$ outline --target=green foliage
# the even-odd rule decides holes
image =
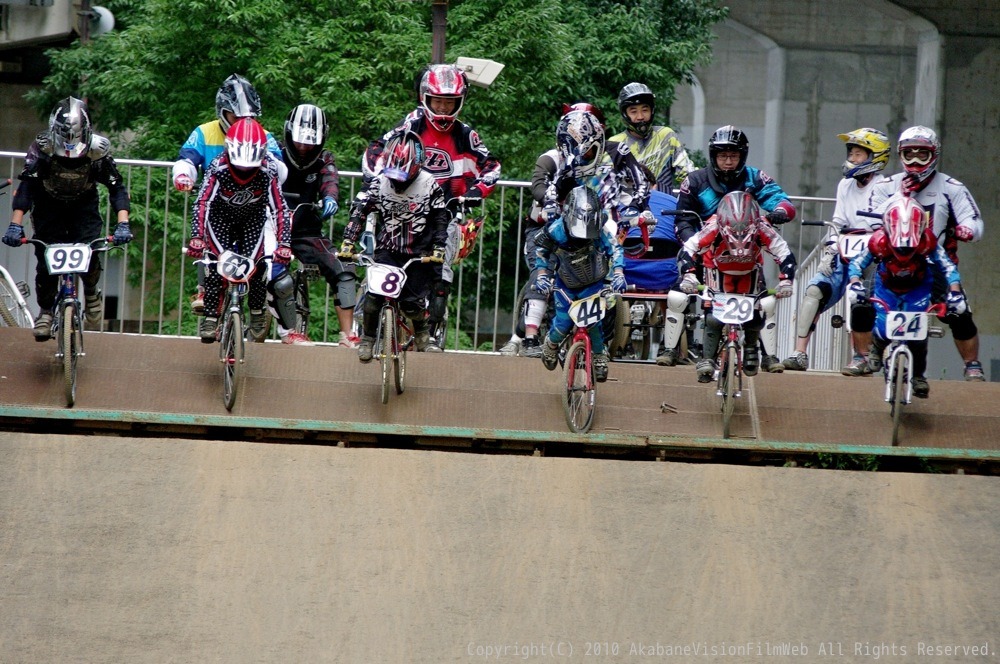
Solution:
[[[802,465],[809,468],[815,468],[849,470],[874,471],[879,470],[881,460],[878,455],[835,454],[822,452],[815,455],[815,460],[806,462]]]
[[[98,131],[113,136],[116,158],[172,160],[194,127],[215,117],[214,97],[220,82],[236,71],[252,81],[263,101],[262,124],[280,138],[285,116],[297,103],[313,102],[326,109],[331,129],[327,146],[336,154],[340,170],[357,171],[366,144],[397,124],[416,104],[415,84],[432,51],[430,3],[392,0],[315,0],[305,3],[276,0],[105,0],[120,28],[83,45],[48,52],[52,68],[44,88],[29,95],[43,118],[59,98],[71,94],[88,98]],[[451,0],[447,16],[447,62],[463,56],[494,59],[506,67],[489,89],[472,89],[460,117],[476,128],[491,151],[502,161],[504,179],[529,179],[537,155],[550,148],[562,104],[585,99],[605,109],[611,133],[622,127],[614,101],[622,85],[635,79],[645,82],[658,94],[658,112],[665,116],[675,86],[710,57],[711,25],[725,17],[726,10],[695,0]],[[189,264],[181,284],[181,259],[175,254],[186,235],[183,216],[191,201],[157,179],[150,200],[132,201],[138,239],[129,250],[133,257],[145,243],[148,277],[130,274],[133,285],[145,284],[147,290],[166,283],[174,293],[163,296],[165,312],[185,300],[195,278]],[[504,250],[502,274],[513,275],[516,252]],[[487,271],[496,272],[497,246],[485,246]],[[487,237],[499,218],[494,217],[482,234]],[[503,293],[513,290],[509,275],[502,286]],[[340,200],[345,209],[349,191],[345,186]],[[516,221],[508,212],[503,225]]]
[[[395,0],[318,0],[304,4],[274,0],[240,3],[230,0],[107,0],[121,28],[83,45],[50,52],[52,70],[44,89],[32,95],[41,114],[68,93],[89,97],[99,128],[118,137],[116,156],[170,160],[193,127],[214,117],[214,93],[223,79],[235,71],[248,77],[262,96],[264,125],[278,134],[289,108],[306,100],[323,106],[331,119],[330,147],[340,158],[340,167],[355,171],[366,143],[395,125],[415,104],[414,82],[431,54],[430,4]],[[490,89],[474,88],[461,117],[475,127],[504,164],[504,178],[527,179],[537,155],[549,147],[562,103],[585,99],[604,107],[615,131],[618,123],[614,101],[622,84],[642,79],[657,92],[662,112],[670,105],[673,87],[710,56],[711,25],[724,17],[726,11],[691,0],[452,0],[448,11],[447,61],[462,55],[489,58],[507,65]]]

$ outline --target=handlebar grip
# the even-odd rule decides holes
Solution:
[[[0,190],[4,189],[12,184],[12,179],[8,178],[0,182]]]
[[[869,211],[857,211],[855,214],[858,216],[862,216],[864,217],[878,219],[882,219],[883,215],[875,212]]]
[[[827,222],[818,220],[804,220],[800,222],[800,225],[805,226],[823,226],[827,224]]]

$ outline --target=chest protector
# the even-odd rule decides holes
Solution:
[[[591,285],[604,279],[609,271],[609,265],[606,256],[599,252],[593,243],[588,242],[578,249],[572,249],[565,247],[558,247],[555,252],[558,261],[557,274],[560,280],[570,289],[576,289]]]
[[[91,177],[91,161],[88,159],[77,165],[69,166],[56,159],[52,159],[49,164],[49,175],[42,179],[44,189],[55,198],[62,200],[73,200],[94,186]]]

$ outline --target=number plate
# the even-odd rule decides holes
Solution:
[[[902,341],[921,341],[927,338],[929,329],[928,318],[926,312],[898,311],[891,311],[887,314],[886,323],[886,332],[888,339]]]
[[[713,314],[715,318],[724,324],[745,324],[753,318],[755,305],[755,298],[738,294],[732,294],[716,293],[713,298]]]
[[[217,272],[226,280],[239,283],[247,283],[255,270],[255,261],[248,257],[243,256],[227,250],[219,258],[217,264]]]
[[[867,248],[869,241],[873,233],[864,233],[862,234],[841,234],[839,240],[839,248],[842,255],[846,260],[851,260],[861,253]]]
[[[407,273],[401,268],[395,266],[383,264],[372,264],[367,270],[368,289],[371,292],[394,299],[398,298],[407,278]]]
[[[599,292],[591,296],[580,300],[573,301],[569,307],[568,314],[574,324],[580,327],[589,327],[598,323],[605,317],[606,309],[606,301],[602,294]]]
[[[86,244],[62,244],[47,247],[45,251],[45,259],[48,271],[51,275],[87,272],[93,250]]]

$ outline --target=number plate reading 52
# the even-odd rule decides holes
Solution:
[[[927,316],[925,312],[917,312],[891,311],[887,314],[886,323],[886,333],[889,340],[912,341],[920,341],[926,339],[928,334]]]
[[[407,278],[407,273],[401,268],[395,266],[382,264],[376,264],[368,267],[367,273],[368,287],[371,292],[394,299],[398,298]]]
[[[598,323],[605,317],[606,311],[606,303],[605,299],[601,293],[597,293],[584,299],[574,301],[570,306],[568,312],[570,318],[577,327],[589,327]]]
[[[45,259],[49,274],[54,275],[87,272],[92,253],[92,249],[86,244],[68,244],[47,247],[45,251]]]
[[[724,324],[745,324],[753,318],[754,312],[755,298],[737,294],[715,294],[713,301],[713,314],[715,318]]]

